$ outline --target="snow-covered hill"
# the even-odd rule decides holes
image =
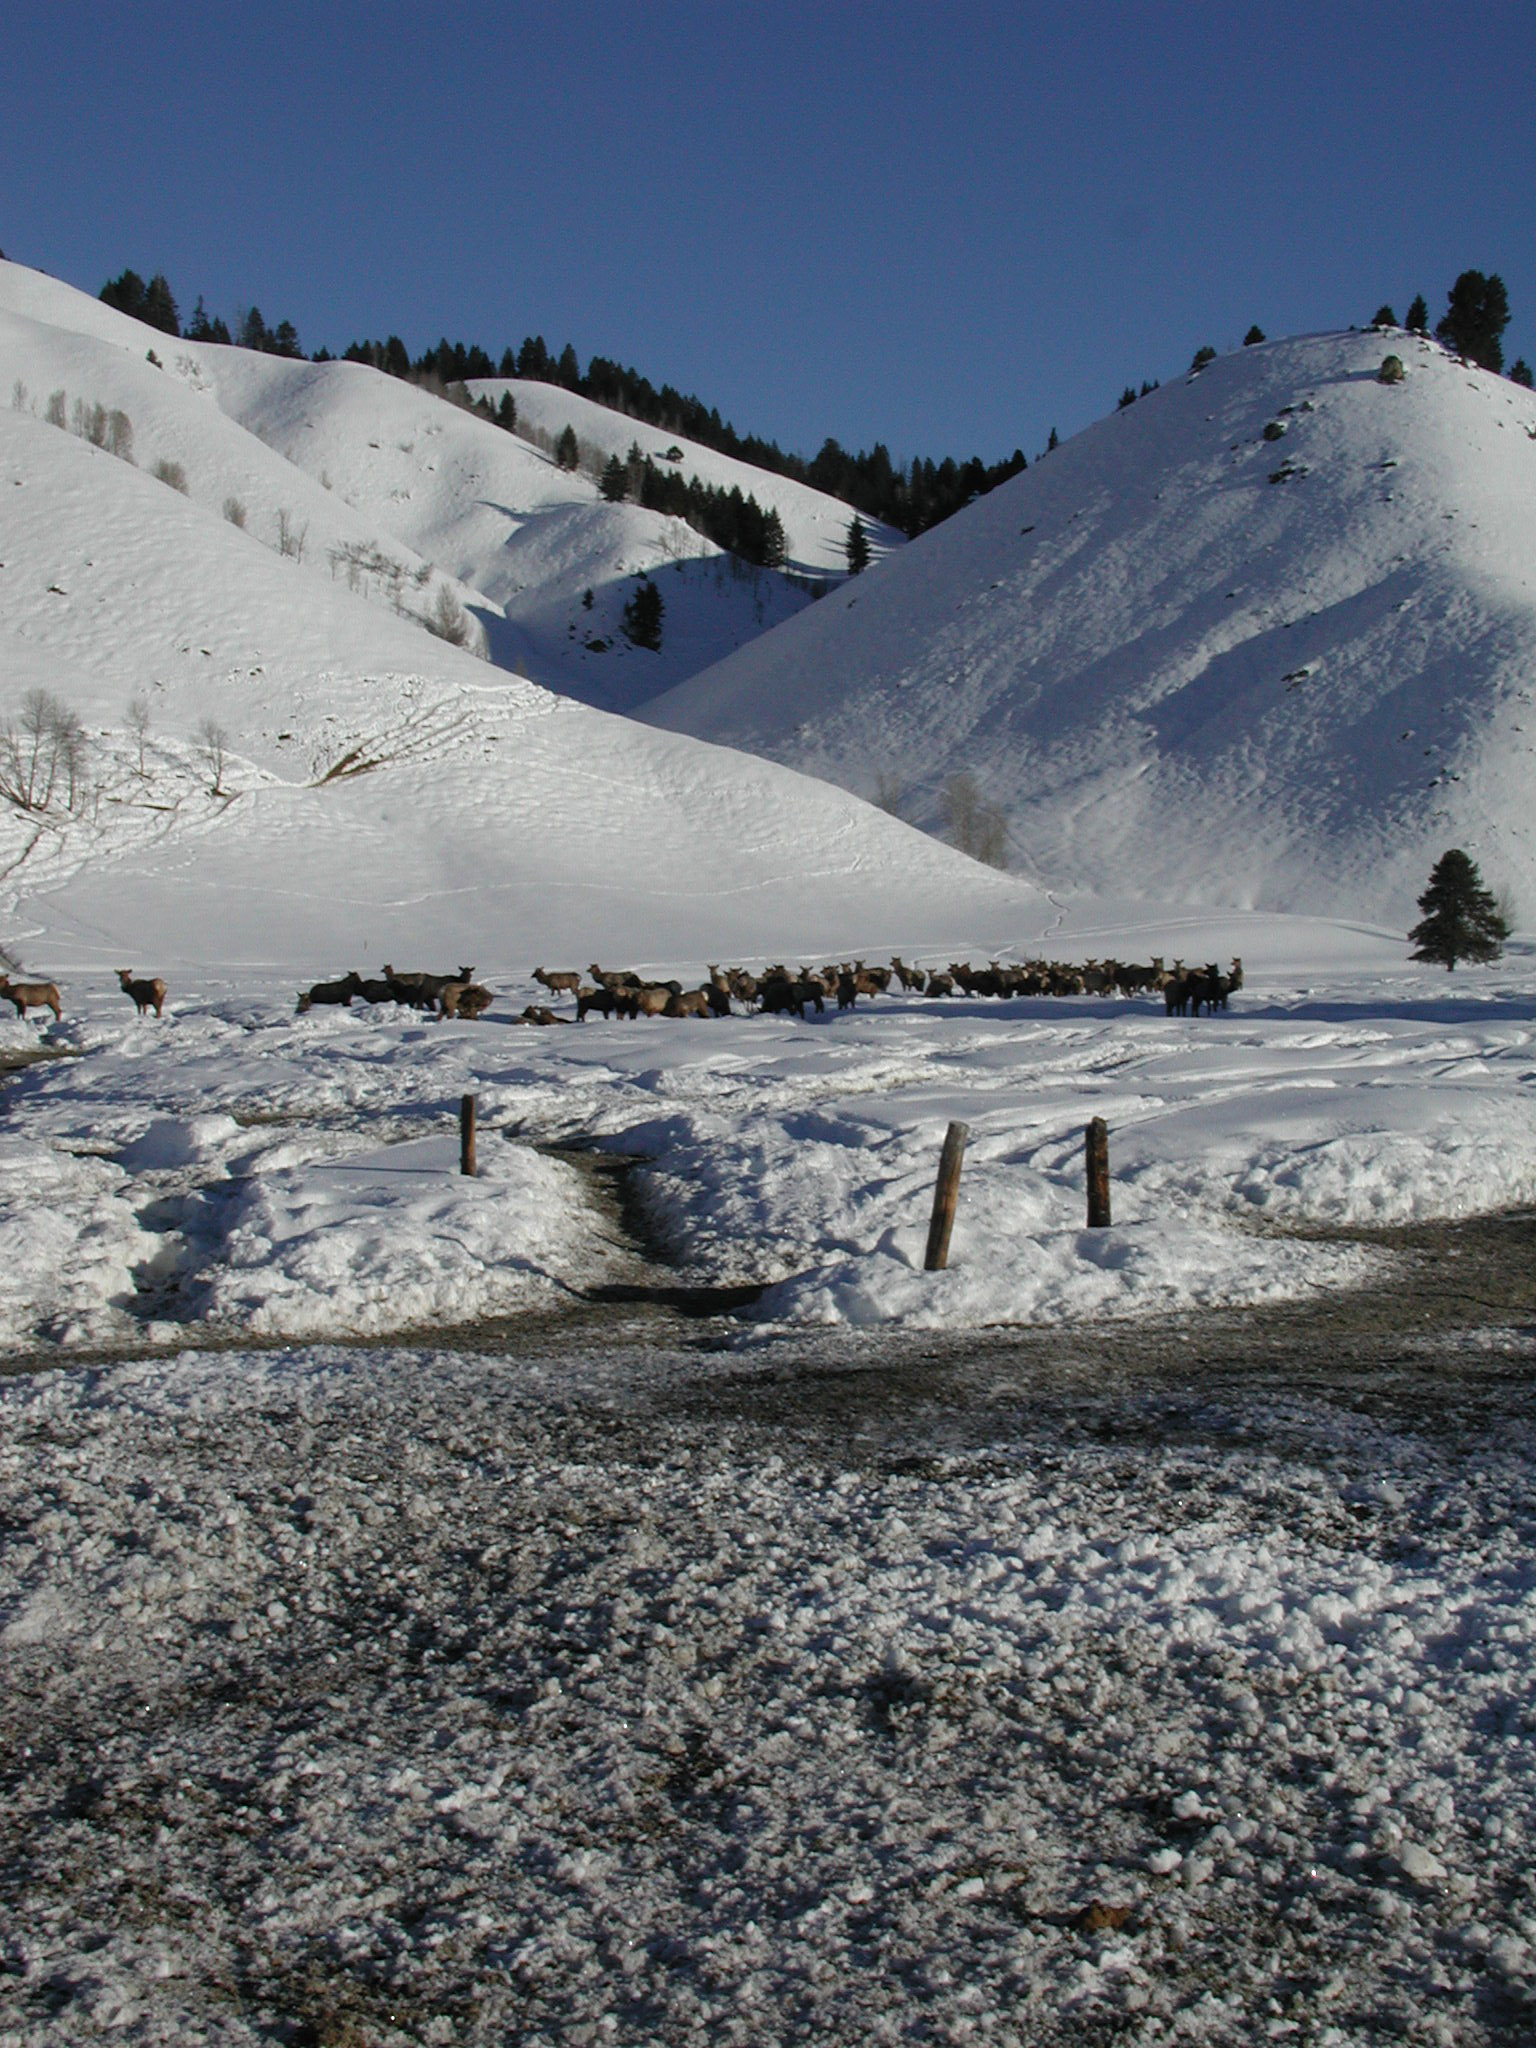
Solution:
[[[0,410],[0,732],[15,723],[27,692],[41,689],[83,724],[86,756],[73,809],[60,790],[45,811],[0,804],[0,940],[30,967],[267,963],[297,974],[418,955],[507,975],[546,957],[693,961],[703,953],[813,952],[985,930],[1003,941],[1039,922],[1030,890],[985,873],[839,791],[770,764],[605,716],[486,665],[332,572],[322,550],[357,528],[342,496],[314,484],[231,420],[166,357],[162,370],[112,340],[52,336],[22,314],[0,325],[0,370],[29,386],[21,406]],[[32,381],[45,396],[56,387],[131,413],[137,458],[132,464],[33,414]],[[281,555],[256,514],[270,502],[311,525],[304,559]],[[223,516],[222,498],[238,485],[251,506],[244,530]],[[142,772],[127,707],[141,698],[148,720]],[[222,727],[227,757],[217,787],[204,729]],[[186,494],[153,476],[157,458],[184,465]]]
[[[1012,859],[1058,892],[1377,916],[1402,927],[1434,856],[1454,842],[1467,847],[1528,919],[1536,908],[1536,398],[1412,335],[1368,332],[1269,343],[1227,357],[1099,423],[1021,476],[815,607],[645,709],[648,720],[761,752],[873,795],[880,784],[904,790],[907,816],[939,829],[950,779],[965,774],[1008,815]],[[1377,381],[1389,350],[1407,365],[1401,384]]]
[[[755,569],[728,556],[681,521],[634,506],[603,503],[591,475],[562,471],[545,449],[425,390],[353,363],[314,364],[170,339],[46,275],[0,261],[0,363],[6,397],[20,378],[27,408],[41,415],[53,390],[128,413],[139,462],[180,462],[191,497],[218,510],[231,495],[246,507],[248,529],[272,544],[279,510],[287,510],[313,564],[383,602],[427,615],[444,580],[473,613],[491,661],[604,709],[629,710],[811,603],[809,577]],[[835,499],[688,443],[681,471],[723,488],[735,485],[781,513],[794,571],[835,572],[852,510]],[[627,452],[638,423],[552,387],[514,383],[521,415],[550,439],[570,422],[588,449]],[[621,633],[622,612],[642,575],[656,576],[666,604],[660,651],[634,648]],[[870,529],[877,557],[902,543],[894,530]],[[641,442],[660,456],[677,443],[640,429]],[[236,432],[220,436],[209,416],[218,412]]]

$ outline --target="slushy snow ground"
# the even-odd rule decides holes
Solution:
[[[385,2044],[819,2041],[1527,2043],[1536,2024],[1536,1886],[1532,1880],[1536,1617],[1528,1336],[1425,1361],[1416,1404],[1399,1348],[1388,1388],[1345,1375],[1326,1392],[1208,1369],[1124,1375],[1093,1343],[993,1362],[983,1391],[941,1353],[891,1370],[879,1347],[826,1376],[801,1344],[747,1359],[647,1350],[591,1344],[510,1356],[399,1350],[200,1354],[0,1380],[0,1755],[0,2042]]]

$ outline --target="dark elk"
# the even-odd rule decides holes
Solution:
[[[361,993],[363,983],[355,970],[339,980],[314,984],[308,991],[300,993],[297,1003],[297,1012],[302,1015],[317,1005],[335,1005],[349,1007],[353,996]]]
[[[162,1016],[167,987],[162,978],[134,979],[130,970],[119,969],[118,973],[121,989],[135,1002],[139,1015],[145,1015],[152,1006],[157,1017]]]

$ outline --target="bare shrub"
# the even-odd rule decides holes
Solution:
[[[55,389],[49,396],[45,408],[45,420],[49,424],[62,429],[66,427],[66,395],[63,388]]]
[[[106,411],[100,404],[89,405],[81,398],[77,398],[72,409],[71,420],[72,431],[78,436],[99,447],[105,445],[107,434]]]
[[[217,796],[223,795],[222,776],[228,742],[228,734],[225,728],[209,716],[199,723],[195,736],[196,745],[211,778],[210,795]]]
[[[185,469],[181,463],[163,458],[156,461],[153,472],[156,479],[185,495],[189,493]]]
[[[899,777],[885,770],[878,770],[876,778],[876,789],[874,801],[878,808],[896,818],[904,818],[906,806],[906,794],[904,786]]]
[[[24,412],[27,408],[28,389],[22,379],[18,377],[14,380],[12,395],[12,409],[18,412]]]
[[[278,535],[278,551],[280,556],[293,558],[298,562],[302,562],[307,533],[307,522],[302,526],[295,525],[291,513],[285,508],[280,508],[277,515]]]
[[[138,771],[141,779],[145,777],[144,751],[151,720],[148,702],[142,695],[137,695],[130,700],[125,712],[125,725],[137,745]]]
[[[445,584],[439,586],[433,606],[423,621],[433,636],[463,648],[469,638],[470,626],[462,607],[451,588]]]
[[[229,523],[243,530],[246,525],[247,513],[245,504],[236,496],[230,495],[225,498],[223,505],[223,516]]]
[[[106,414],[106,436],[103,444],[111,454],[129,463],[133,462],[133,429],[128,415],[120,409],[114,409]]]
[[[946,825],[952,845],[974,859],[997,868],[1006,868],[1007,821],[1002,809],[981,794],[972,775],[961,773],[950,778],[945,790],[943,804]]]

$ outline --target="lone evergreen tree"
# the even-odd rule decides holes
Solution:
[[[1452,972],[1459,958],[1481,963],[1499,958],[1510,925],[1497,907],[1492,893],[1484,886],[1477,864],[1461,849],[1449,849],[1434,866],[1426,891],[1417,900],[1425,916],[1407,935],[1414,946],[1413,959],[1442,963]]]
[[[1509,372],[1510,380],[1527,389],[1536,388],[1536,382],[1531,367],[1522,356],[1517,358]]]
[[[1450,291],[1447,311],[1435,328],[1437,338],[1480,367],[1496,372],[1503,369],[1502,334],[1510,319],[1507,291],[1502,278],[1493,273],[1485,277],[1479,270],[1461,272]]]
[[[850,575],[858,575],[866,569],[870,560],[870,549],[868,539],[860,518],[856,515],[849,525],[845,543],[845,551]]]
[[[1407,331],[1419,334],[1426,334],[1428,329],[1428,308],[1423,294],[1417,294],[1411,303],[1404,324]]]
[[[629,479],[627,467],[617,454],[611,454],[605,466],[600,481],[600,491],[606,502],[623,503],[629,495]]]
[[[579,466],[579,451],[576,433],[572,425],[566,424],[556,442],[555,455],[558,466],[564,470],[573,471]]]
[[[1370,324],[1375,328],[1394,328],[1398,325],[1394,309],[1389,303],[1384,303],[1377,310]]]
[[[1243,345],[1247,347],[1263,343],[1267,339],[1264,332],[1255,322],[1245,334]]]
[[[634,645],[653,651],[660,651],[664,602],[660,588],[643,576],[633,595],[623,608],[622,621],[625,635]]]

